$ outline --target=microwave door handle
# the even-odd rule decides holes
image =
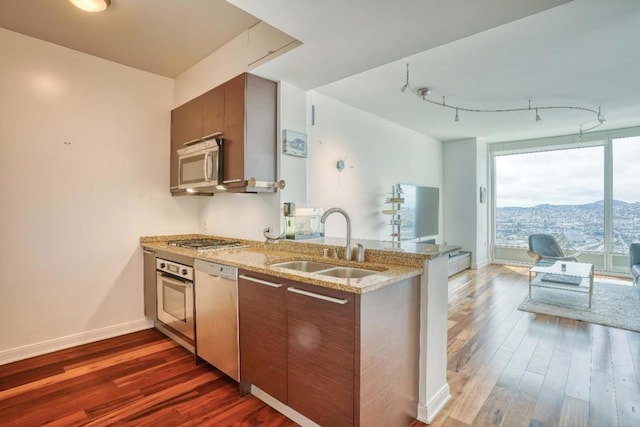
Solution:
[[[204,155],[204,177],[205,181],[209,181],[208,163],[208,159],[209,153],[207,150]]]

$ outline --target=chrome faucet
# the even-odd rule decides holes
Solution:
[[[319,221],[324,224],[328,216],[334,213],[338,213],[342,214],[345,218],[347,231],[346,232],[346,245],[344,251],[344,259],[347,261],[351,261],[352,257],[351,238],[351,221],[349,216],[345,210],[341,208],[333,208],[326,210]]]

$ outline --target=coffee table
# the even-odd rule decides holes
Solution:
[[[532,287],[540,287],[564,291],[588,293],[589,303],[589,308],[591,308],[593,290],[594,268],[592,264],[584,263],[561,261],[555,261],[541,260],[529,270],[529,296],[530,300]],[[560,283],[563,279],[563,275],[568,279],[577,277],[580,280],[578,284],[564,283]],[[556,281],[548,281],[544,280],[546,274],[553,274]]]

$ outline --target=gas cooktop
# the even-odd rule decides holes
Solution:
[[[230,248],[236,248],[246,246],[241,243],[242,242],[209,238],[200,238],[196,239],[171,240],[166,243],[170,246],[173,246],[186,248],[200,250],[227,249]]]

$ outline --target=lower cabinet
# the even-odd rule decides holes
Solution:
[[[408,426],[415,420],[418,402],[419,306],[419,277],[413,277],[365,294],[356,294],[241,270],[239,280],[240,368],[241,381],[255,386],[319,425],[333,427],[379,425]]]
[[[287,290],[288,370],[288,405],[322,426],[342,426],[353,425],[354,421],[355,336],[355,323],[354,294],[300,283],[291,282]]]
[[[144,249],[143,252],[143,271],[144,293],[144,313],[146,317],[154,321],[157,321],[157,291],[156,260],[157,256],[155,252]]]
[[[284,280],[269,276],[240,270],[238,282],[240,355],[240,371],[241,381],[255,385],[273,397],[286,404],[287,400],[287,338],[286,319],[287,311],[285,288]]]

